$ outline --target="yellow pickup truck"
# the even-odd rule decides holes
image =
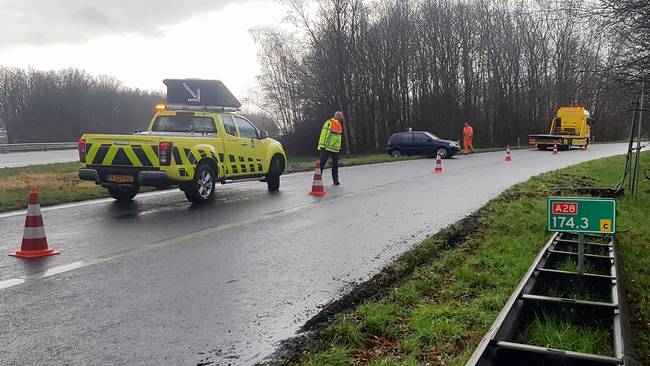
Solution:
[[[573,146],[586,147],[591,141],[591,127],[593,122],[588,111],[581,107],[561,107],[557,112],[556,117],[552,120],[549,134],[541,134],[529,135],[528,140],[530,145],[535,145],[540,150],[545,150],[552,146],[557,145],[559,149],[568,150]]]
[[[268,133],[259,131],[248,119],[236,113],[241,104],[219,80],[167,79],[167,105],[159,105],[146,131],[130,135],[96,134],[83,134],[78,145],[80,164],[79,177],[83,180],[90,180],[106,188],[111,196],[119,201],[128,201],[134,198],[141,186],[152,186],[160,189],[176,186],[182,190],[189,201],[199,203],[211,200],[214,195],[216,182],[224,183],[245,180],[259,180],[267,183],[268,191],[278,191],[280,184],[280,176],[286,167],[286,155],[280,142],[268,137]]]

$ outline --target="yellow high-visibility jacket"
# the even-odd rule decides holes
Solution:
[[[342,133],[342,124],[335,119],[331,118],[324,123],[320,136],[318,147],[318,150],[325,150],[331,152],[338,153],[341,147]]]

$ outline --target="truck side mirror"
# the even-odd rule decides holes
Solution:
[[[269,137],[268,131],[264,130],[266,131],[258,131],[258,135],[259,139],[265,139]]]

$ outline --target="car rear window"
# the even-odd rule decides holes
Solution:
[[[213,118],[207,117],[185,116],[180,116],[159,116],[155,121],[152,127],[152,131],[163,132],[191,132],[212,133],[216,133],[216,129]]]

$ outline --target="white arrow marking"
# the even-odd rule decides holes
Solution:
[[[184,87],[192,97],[193,98],[187,98],[188,102],[200,102],[200,90],[198,87],[196,93],[188,86],[186,82],[181,83]]]

